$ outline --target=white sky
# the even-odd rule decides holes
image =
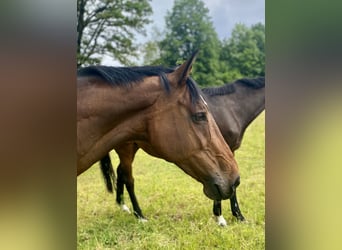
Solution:
[[[265,24],[265,0],[203,0],[206,6],[209,10],[209,14],[213,23],[215,29],[218,34],[220,40],[225,38],[229,38],[232,30],[237,23],[242,23],[248,26],[260,22]],[[155,25],[161,32],[164,28],[165,24],[165,16],[168,10],[171,11],[173,6],[174,0],[152,0],[151,4],[154,14],[150,17],[154,22],[147,26],[146,25],[147,37],[139,35],[136,37],[138,43],[143,43],[153,38],[153,34],[151,34],[152,28]],[[115,66],[119,66],[119,63],[107,57],[102,62],[103,64]]]

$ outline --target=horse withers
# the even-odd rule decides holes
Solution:
[[[185,172],[203,184],[203,190],[207,197],[214,200],[229,199],[233,194],[239,179],[238,167],[233,154],[224,140],[195,83],[189,80],[189,74],[196,54],[193,54],[190,59],[174,70],[151,66],[139,67],[116,67],[94,66],[83,68],[78,71],[77,90],[77,175],[82,173],[102,158],[112,149],[118,147],[128,141],[140,141],[153,154],[168,161],[173,162]]]

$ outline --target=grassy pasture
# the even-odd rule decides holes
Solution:
[[[136,194],[144,215],[149,219],[147,223],[138,222],[132,214],[125,213],[116,205],[114,196],[107,192],[99,168],[97,164],[77,178],[77,239],[78,249],[249,249],[253,250],[265,248],[265,165],[264,158],[265,147],[264,141],[265,131],[264,127],[265,113],[263,112],[248,128],[245,134],[241,148],[236,151],[236,158],[240,169],[241,181],[237,194],[241,210],[247,221],[242,223],[237,221],[231,214],[229,201],[223,201],[222,206],[224,216],[228,222],[228,226],[224,228],[217,226],[212,214],[212,201],[205,196],[202,190],[202,185],[193,179],[173,164],[150,156],[139,149],[133,164]],[[113,165],[117,167],[118,161],[116,153],[111,153]],[[125,192],[126,205],[132,208],[127,192]]]

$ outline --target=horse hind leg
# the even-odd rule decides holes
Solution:
[[[222,214],[222,209],[221,200],[214,200],[213,207],[213,212],[215,217],[218,224],[218,225],[223,227],[227,226],[227,223]]]

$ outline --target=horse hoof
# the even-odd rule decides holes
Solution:
[[[138,221],[144,223],[148,222],[149,221],[145,218],[140,218],[142,217],[138,218]]]
[[[127,214],[131,214],[130,210],[124,203],[121,207],[123,211],[129,213]]]
[[[227,222],[226,221],[222,215],[218,216],[216,216],[216,218],[218,225],[223,227],[227,226]]]
[[[237,218],[239,219],[238,220],[241,222],[245,222],[246,221],[244,217],[242,216]]]

